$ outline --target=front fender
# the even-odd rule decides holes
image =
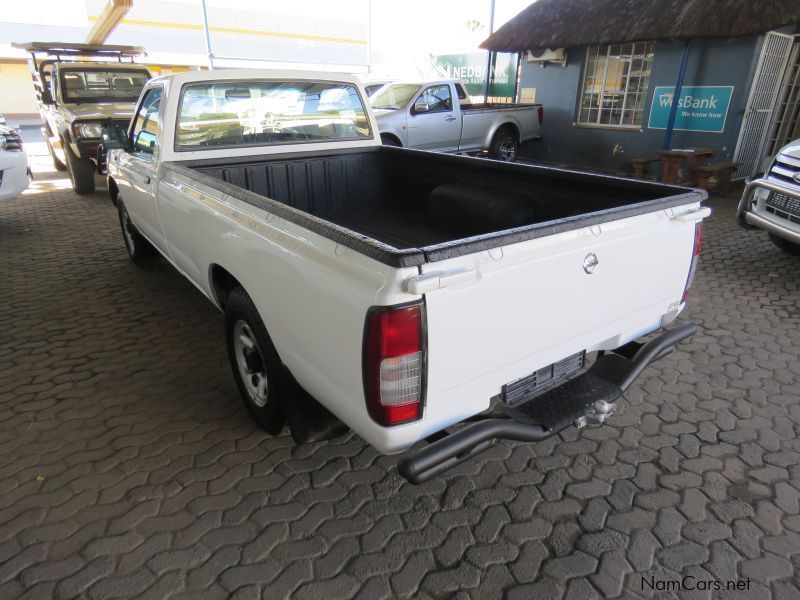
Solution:
[[[392,135],[398,139],[405,148],[408,144],[407,120],[404,111],[402,115],[394,114],[385,115],[376,119],[378,125],[379,133],[382,134]]]
[[[401,133],[395,129],[389,129],[391,130],[381,131],[381,135],[389,135],[394,137],[398,139],[403,147],[408,147],[407,137],[402,135]]]
[[[72,134],[71,128],[62,123],[58,136],[60,141],[60,145],[64,152],[66,152],[68,148],[75,157],[80,156],[80,152],[76,141]]]

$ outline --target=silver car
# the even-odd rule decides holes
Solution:
[[[463,84],[452,80],[425,82],[389,83],[372,95],[370,100],[384,144],[440,152],[466,154],[486,153],[492,158],[510,162],[516,160],[520,143],[538,139],[543,118],[543,107],[538,104],[505,104],[471,103]]]

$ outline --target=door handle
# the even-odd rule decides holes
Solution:
[[[456,117],[452,116],[447,116],[449,117],[445,117],[445,121],[451,121],[451,122],[456,120]]]
[[[151,177],[149,176],[145,176],[144,179],[144,183],[146,184],[150,184],[151,180]]]

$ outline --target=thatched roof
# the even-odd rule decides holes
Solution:
[[[524,51],[529,49],[547,47],[551,48],[632,41],[736,36],[761,33],[784,26],[800,24],[800,0],[538,0],[505,24],[480,45],[484,49],[500,51]]]

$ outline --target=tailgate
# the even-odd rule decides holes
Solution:
[[[667,211],[663,210],[543,237],[492,250],[423,265],[419,289],[425,296],[428,333],[428,370],[426,415],[437,421],[454,421],[487,408],[490,398],[500,392],[502,386],[573,354],[586,350],[612,349],[660,327],[663,317],[677,314],[691,264],[696,222],[703,213],[697,203]]]

